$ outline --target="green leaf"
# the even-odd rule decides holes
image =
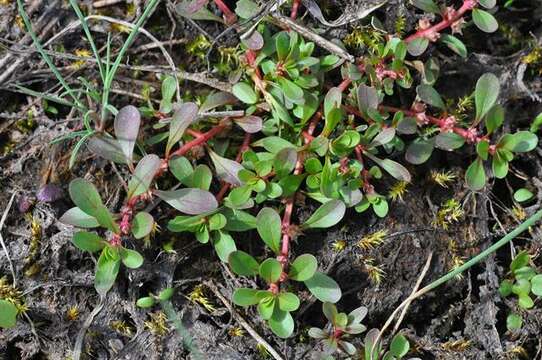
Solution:
[[[541,113],[537,115],[531,124],[530,129],[530,131],[534,133],[538,131],[542,125],[542,113]]]
[[[485,186],[486,180],[486,176],[482,160],[483,159],[479,158],[473,162],[468,168],[466,172],[466,178],[467,184],[471,190],[476,191],[481,190]]]
[[[115,118],[114,127],[115,135],[128,164],[132,164],[133,151],[139,131],[141,120],[141,116],[138,109],[131,104],[120,109]]]
[[[127,196],[129,199],[142,194],[148,191],[153,180],[155,176],[159,170],[161,165],[161,160],[157,155],[153,154],[148,154],[140,160],[135,169],[134,173],[131,178],[128,184],[128,192]]]
[[[162,191],[156,190],[155,194],[176,209],[183,213],[191,215],[198,215],[218,209],[218,203],[214,195],[207,191],[195,188],[185,188],[180,190],[168,191]]]
[[[435,89],[429,85],[423,84],[417,86],[416,90],[417,94],[422,101],[432,106],[436,107],[440,109],[445,109],[445,105],[441,97]]]
[[[243,276],[252,276],[258,274],[259,266],[258,262],[250,255],[242,251],[238,250],[231,253],[228,258],[228,262],[233,271],[237,274]]]
[[[189,160],[185,157],[179,156],[175,156],[169,160],[168,167],[171,173],[182,183],[189,179],[190,175],[194,172],[194,170]]]
[[[291,264],[289,268],[288,278],[297,281],[305,281],[311,278],[315,273],[317,269],[317,259],[313,255],[309,254],[304,254],[297,257]]]
[[[191,174],[191,175],[184,179],[184,183],[189,187],[194,188],[198,188],[204,190],[209,190],[212,180],[212,173],[210,169],[207,165],[201,165],[197,166]]]
[[[516,279],[516,281],[513,285],[512,288],[512,292],[517,295],[520,296],[525,295],[523,296],[528,296],[531,290],[531,284],[529,280],[523,279]]]
[[[425,12],[431,13],[440,14],[440,9],[437,5],[433,0],[411,0],[412,5]]]
[[[531,282],[531,290],[534,295],[542,297],[542,274],[540,274],[535,276],[530,280]]]
[[[297,310],[299,308],[300,302],[299,298],[294,294],[289,292],[283,292],[279,294],[278,299],[278,305],[281,310],[289,312]]]
[[[519,269],[528,265],[530,261],[530,255],[525,251],[520,251],[522,252],[518,253],[511,263],[510,268],[511,272],[515,272]]]
[[[394,336],[390,345],[390,350],[391,354],[398,358],[405,356],[408,352],[410,348],[410,345],[407,339],[401,334],[397,334],[399,335]]]
[[[87,214],[77,207],[73,207],[64,213],[59,220],[60,222],[77,227],[84,228],[94,228],[100,226],[96,218]]]
[[[339,286],[333,279],[321,272],[316,272],[312,277],[304,282],[307,287],[312,294],[320,301],[325,302],[335,303],[340,300],[342,294],[341,290]]]
[[[441,41],[446,45],[453,51],[462,57],[465,58],[467,57],[467,51],[466,47],[463,42],[456,37],[452,35],[446,34],[441,34],[440,41]]]
[[[258,5],[254,2],[250,0],[239,0],[236,4],[235,13],[240,17],[244,19],[249,19],[255,16],[259,13],[260,9]]]
[[[435,138],[435,146],[440,149],[448,151],[454,150],[462,147],[465,143],[465,139],[461,136],[455,133],[451,132],[440,132]]]
[[[208,95],[203,103],[200,108],[200,112],[207,112],[221,106],[228,105],[232,105],[237,103],[237,98],[232,95],[231,93],[227,92],[219,91],[221,92],[215,92]]]
[[[514,143],[514,145],[511,151],[520,153],[532,151],[536,147],[538,143],[538,139],[536,135],[528,131],[518,131],[512,135]]]
[[[134,269],[138,268],[143,264],[144,260],[140,253],[134,250],[123,248],[122,248],[120,252],[121,258],[123,263],[126,267]]]
[[[273,332],[274,333],[281,338],[287,338],[293,333],[294,327],[294,321],[290,313],[281,310],[276,307],[272,317],[268,321],[270,327]]]
[[[518,304],[521,308],[525,309],[529,309],[533,307],[534,306],[534,302],[530,296],[526,294],[520,294],[518,298]]]
[[[303,90],[297,85],[291,81],[285,78],[281,77],[278,80],[278,81],[283,92],[285,97],[290,101],[296,104],[304,104],[304,97],[303,99],[304,94]]]
[[[527,189],[523,188],[516,190],[513,196],[516,201],[520,202],[524,202],[529,200],[535,195]]]
[[[244,307],[254,305],[259,303],[261,299],[258,295],[260,290],[249,288],[239,288],[234,291],[232,298],[233,303],[239,306],[243,306]]]
[[[131,230],[133,235],[136,239],[140,239],[145,237],[150,234],[154,226],[154,218],[148,213],[143,211],[136,214],[133,219],[132,224]]]
[[[176,92],[177,80],[174,76],[170,75],[166,75],[162,81],[161,87],[161,91],[162,99],[169,103],[171,103],[172,100]]]
[[[499,288],[499,292],[502,297],[506,297],[512,294],[512,287],[513,285],[511,281],[509,280],[503,280],[500,285]]]
[[[141,308],[148,308],[152,307],[155,303],[155,299],[154,298],[149,296],[150,297],[143,297],[138,299],[135,305]]]
[[[506,323],[507,329],[511,331],[514,330],[520,329],[522,326],[522,317],[516,314],[510,314],[507,316]]]
[[[0,299],[0,328],[13,328],[16,324],[16,317],[18,313],[17,307],[12,303],[4,299]]]
[[[479,29],[487,33],[491,33],[495,32],[498,28],[498,24],[495,18],[489,13],[483,10],[474,8],[472,12],[472,17],[475,24]]]
[[[413,40],[408,43],[407,48],[408,52],[413,56],[418,56],[424,53],[427,48],[429,44],[429,40],[424,37],[420,37]]]
[[[259,273],[262,278],[269,284],[274,283],[278,281],[281,275],[282,271],[282,267],[279,261],[273,258],[269,258],[260,264],[259,269]]]
[[[158,299],[162,301],[165,301],[170,300],[174,293],[174,289],[172,288],[164,288],[158,295]]]
[[[290,38],[287,33],[283,31],[279,33],[276,37],[275,42],[277,53],[277,54],[279,61],[280,61],[284,60],[287,56],[289,52],[290,48]]]
[[[476,85],[475,93],[475,97],[476,119],[478,120],[482,118],[491,110],[495,103],[499,95],[500,90],[500,86],[498,78],[494,74],[490,73],[486,73],[479,78]]]
[[[501,105],[497,104],[491,108],[487,114],[485,121],[486,129],[488,135],[492,133],[496,130],[503,124],[504,120],[504,109]]]
[[[237,232],[242,231],[247,231],[256,228],[256,219],[257,218],[246,212],[241,210],[226,209],[222,212],[226,217],[227,223],[224,229],[228,231],[233,231]]]
[[[252,143],[252,146],[259,147],[263,147],[271,153],[276,154],[282,150],[286,148],[297,148],[293,144],[286,140],[280,137],[276,136],[271,136],[269,137],[263,138]]]
[[[254,90],[252,86],[245,82],[240,82],[232,86],[232,92],[238,99],[244,103],[249,104],[255,104],[258,100],[258,96]]]
[[[169,132],[168,139],[166,146],[166,154],[169,154],[172,148],[180,141],[186,130],[197,118],[198,112],[198,106],[194,103],[188,102],[183,104],[178,108],[173,115],[169,128]]]
[[[302,226],[305,228],[327,228],[333,226],[339,222],[343,217],[345,213],[346,207],[342,201],[338,200],[330,200],[324,204],[319,207],[305,222]]]
[[[487,160],[489,153],[489,142],[485,140],[481,140],[476,146],[476,149],[478,156],[484,160]]]
[[[233,252],[237,250],[235,242],[233,238],[229,233],[221,231],[213,231],[213,244],[216,252],[221,261],[228,262],[229,255]]]
[[[389,210],[389,206],[387,201],[383,198],[382,197],[378,197],[371,205],[375,214],[381,218],[384,218],[387,214]]]
[[[277,254],[279,253],[280,249],[280,241],[282,232],[281,229],[281,221],[280,217],[276,211],[271,208],[266,207],[261,209],[257,216],[256,225],[257,230],[260,236],[266,245]]]
[[[95,252],[103,249],[108,243],[96,234],[84,231],[79,232],[75,233],[72,240],[75,246],[84,251]]]
[[[434,142],[431,140],[426,140],[422,138],[417,138],[408,146],[405,155],[405,159],[410,163],[415,165],[419,165],[424,163],[430,158],[434,148]]]
[[[94,185],[85,179],[78,178],[71,181],[69,188],[69,193],[72,200],[83,212],[96,218],[102,227],[103,226],[116,233],[120,231],[110,212],[103,204],[100,196]]]
[[[97,263],[95,276],[95,280],[94,285],[98,293],[103,296],[110,290],[114,283],[118,274],[121,262],[120,258],[116,257],[112,257],[108,255],[108,247],[105,247],[102,251]]]
[[[402,181],[411,182],[411,176],[407,169],[402,165],[388,158],[384,159],[380,159],[368,152],[364,152],[364,155],[368,157],[392,176],[396,179]]]
[[[235,161],[222,157],[213,151],[209,149],[209,154],[214,165],[218,177],[222,180],[232,185],[237,186],[243,185],[239,178],[238,174],[240,170],[245,169],[242,165]]]
[[[502,179],[503,178],[507,176],[509,166],[508,165],[508,161],[505,160],[501,154],[501,150],[498,150],[494,155],[492,162],[492,170],[496,178]]]
[[[269,295],[261,299],[261,300],[258,304],[258,311],[261,316],[264,320],[267,320],[271,318],[273,314],[276,307],[276,299],[273,295]]]
[[[490,9],[496,6],[496,0],[478,0],[478,3],[484,7],[488,9]]]

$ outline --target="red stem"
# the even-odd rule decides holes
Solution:
[[[177,156],[181,156],[185,154],[194,147],[205,143],[212,138],[218,134],[226,129],[227,125],[224,123],[217,125],[210,130],[204,133],[192,140],[186,143],[180,148],[168,156],[170,157]]]
[[[473,9],[477,5],[478,1],[476,0],[464,0],[462,6],[450,17],[446,17],[438,23],[426,29],[420,30],[406,38],[404,41],[408,43],[418,38],[426,38],[431,39],[433,34],[436,34],[450,26],[457,21],[467,12]]]
[[[237,21],[237,17],[222,0],[214,0],[214,1],[217,6],[222,12],[224,15],[226,22],[227,25],[231,25]]]
[[[418,112],[411,110],[405,110],[393,107],[380,105],[379,110],[395,113],[400,111],[409,116],[416,118],[423,116],[429,122],[442,128],[447,128],[446,119],[438,118],[428,115],[424,114],[424,112]],[[487,140],[487,136],[481,136],[477,134],[476,128],[472,128],[466,129],[453,126],[455,127],[450,127],[450,130],[464,138],[467,142],[476,144],[477,143],[484,140]]]
[[[291,11],[290,19],[295,20],[297,17],[298,12],[301,0],[294,0],[293,3]]]

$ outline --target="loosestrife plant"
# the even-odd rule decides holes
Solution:
[[[292,241],[319,229],[329,228],[340,222],[347,213],[371,211],[383,218],[390,210],[386,197],[378,192],[388,178],[409,183],[412,179],[407,163],[418,165],[427,161],[436,149],[461,152],[473,160],[465,173],[466,184],[474,191],[481,190],[489,177],[505,178],[510,163],[517,154],[532,150],[537,144],[537,136],[527,130],[503,135],[504,109],[498,104],[499,82],[495,75],[488,73],[480,77],[472,94],[474,109],[459,109],[453,102],[445,101],[434,87],[438,82],[439,66],[435,58],[417,58],[434,42],[442,42],[460,55],[466,56],[465,45],[445,31],[459,32],[469,14],[482,31],[495,31],[494,17],[480,7],[492,8],[495,2],[466,0],[458,10],[439,7],[430,0],[413,1],[423,11],[440,14],[441,22],[421,21],[417,32],[405,38],[392,34],[384,36],[353,63],[345,62],[335,55],[321,55],[314,44],[295,32],[276,28],[264,22],[255,27],[252,35],[244,40],[239,80],[232,88],[232,94],[221,92],[210,94],[199,107],[195,102],[174,102],[177,80],[168,76],[163,79],[161,108],[125,106],[119,110],[112,125],[103,119],[103,130],[89,135],[88,148],[97,155],[126,166],[131,175],[126,186],[123,204],[119,211],[113,212],[105,206],[96,188],[87,180],[75,178],[70,185],[70,195],[75,205],[60,220],[82,229],[74,234],[73,243],[82,250],[100,253],[96,268],[95,287],[104,296],[113,285],[122,263],[129,268],[141,267],[144,259],[137,251],[127,248],[126,238],[145,239],[157,227],[153,215],[143,210],[148,202],[160,199],[179,212],[166,223],[168,231],[193,234],[198,242],[211,244],[220,260],[228,264],[236,275],[253,278],[258,287],[249,286],[236,289],[231,299],[239,306],[254,306],[276,335],[285,338],[293,334],[295,326],[292,314],[300,307],[299,290],[306,289],[324,304],[324,312],[332,327],[310,333],[349,355],[356,349],[342,335],[363,332],[361,309],[349,315],[337,312],[333,304],[340,300],[342,293],[336,281],[322,271],[313,254],[293,254]],[[246,245],[237,241],[241,232],[250,232],[262,240],[255,253],[248,254]],[[243,116],[222,118],[202,116],[209,111],[232,106],[245,112]],[[315,210],[305,219],[294,217],[295,206],[303,200],[316,204]],[[245,0],[236,13],[246,20],[259,11],[258,4]],[[146,116],[156,132],[150,139],[140,132],[141,112]],[[398,89],[411,92],[416,98],[404,107],[399,107]],[[398,339],[388,359],[405,356],[403,341]],[[174,180],[175,186],[169,189],[160,189],[163,177]],[[152,306],[160,297],[148,296],[144,305]],[[235,22],[235,14],[225,12],[228,22]],[[383,31],[373,20],[374,31]],[[486,163],[491,165],[491,173],[487,173]],[[214,1],[222,9],[225,3]]]

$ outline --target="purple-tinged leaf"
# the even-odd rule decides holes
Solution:
[[[378,94],[375,88],[371,87],[361,84],[357,90],[357,99],[359,108],[362,112],[366,112],[370,109],[375,109],[379,106],[379,101]]]
[[[262,49],[264,45],[264,40],[261,34],[257,31],[253,31],[251,35],[247,38],[246,39],[242,39],[243,44],[244,44],[250,49],[256,51]]]
[[[251,116],[247,116],[239,118],[234,119],[234,122],[242,128],[245,132],[250,133],[256,133],[262,130],[262,123],[263,123],[261,118],[257,116],[249,115]]]
[[[197,12],[207,5],[208,1],[209,0],[184,0],[186,1],[181,1],[177,6],[177,11],[180,12],[182,11],[187,13],[188,14],[193,14]]]
[[[140,195],[144,193],[149,190],[150,185],[156,174],[160,168],[161,164],[161,160],[157,155],[153,154],[149,154],[142,158],[136,167],[133,175],[128,184],[128,198]]]
[[[222,180],[226,182],[235,186],[239,186],[242,185],[242,181],[239,179],[238,172],[244,168],[241,164],[235,161],[222,157],[214,152],[215,151],[210,150],[209,153],[215,167],[216,172],[218,177]]]
[[[106,137],[102,135],[97,135],[92,137],[91,137],[87,145],[88,149],[93,153],[107,160],[112,161],[116,163],[126,163],[126,158],[124,154],[121,146],[119,142],[115,139],[110,137]]]
[[[122,108],[116,116],[114,123],[114,129],[116,137],[128,164],[132,163],[133,153],[136,140],[138,136],[141,121],[141,117],[138,109],[131,105],[129,105]]]
[[[434,140],[432,139],[427,140],[420,138],[413,141],[407,148],[405,155],[405,159],[412,164],[419,165],[427,161],[430,157],[433,151],[434,147]]]
[[[19,197],[17,202],[18,210],[20,213],[24,213],[28,212],[33,205],[34,205],[34,201],[30,198],[28,196],[24,196],[24,195],[20,197]]]
[[[230,93],[226,92],[215,92],[206,97],[205,101],[200,108],[200,112],[207,112],[221,106],[234,104],[238,102],[237,98]]]
[[[173,191],[156,191],[156,195],[173,207],[183,213],[191,215],[197,215],[212,211],[218,208],[218,203],[214,195],[207,191],[195,188],[187,188]]]
[[[189,102],[187,103],[183,103],[174,114],[170,126],[168,141],[166,147],[166,154],[169,154],[170,150],[176,143],[180,141],[186,129],[196,120],[198,113],[198,106],[194,103]]]
[[[394,128],[389,127],[381,130],[374,138],[369,146],[370,147],[374,147],[384,145],[392,141],[395,136],[395,132],[396,133]]]
[[[43,202],[50,203],[58,200],[62,198],[64,194],[63,190],[57,185],[53,184],[50,183],[43,186],[39,189],[36,196],[38,201]]]

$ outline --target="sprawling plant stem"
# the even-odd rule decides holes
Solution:
[[[388,106],[379,106],[380,110],[394,113],[399,112],[403,112],[405,115],[414,117],[414,118],[418,119],[422,118],[429,123],[436,125],[443,131],[449,131],[453,132],[462,137],[469,143],[473,143],[475,144],[481,141],[489,141],[486,135],[482,136],[478,134],[478,130],[474,127],[467,128],[467,129],[455,126],[453,126],[454,121],[450,122],[450,117],[444,118],[438,118],[425,114],[425,112],[420,112],[412,110],[406,110]],[[490,145],[490,153],[494,152],[494,145]]]
[[[464,0],[463,4],[457,11],[448,9],[446,13],[443,16],[443,20],[436,24],[428,28],[419,30],[415,33],[411,35],[404,40],[407,43],[419,38],[426,38],[432,40],[438,37],[439,32],[447,28],[452,26],[455,22],[461,21],[462,17],[469,11],[470,11],[477,6],[478,2],[477,0]]]

